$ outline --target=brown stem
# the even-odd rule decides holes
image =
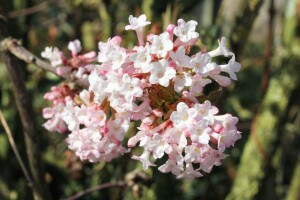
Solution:
[[[29,64],[33,64],[37,66],[37,67],[50,72],[53,73],[58,76],[56,72],[56,68],[53,67],[49,64],[33,54],[20,44],[20,41],[17,40],[13,38],[7,37],[0,40],[0,51],[13,53],[13,55]],[[70,82],[75,82],[76,84],[85,88],[88,88],[88,83],[86,79],[75,79],[75,78],[72,72],[71,74],[66,74],[62,76],[60,76]]]
[[[74,195],[65,199],[66,200],[75,200],[87,194],[100,190],[113,187],[125,187],[126,185],[126,183],[122,181],[120,181],[116,183],[106,183],[99,185],[95,187],[89,188]]]
[[[25,82],[22,78],[22,74],[20,70],[19,66],[23,64],[19,62],[19,61],[14,55],[9,52],[4,52],[4,60],[6,65],[9,78],[10,78],[15,99],[21,120],[22,124],[24,137],[25,141],[27,155],[30,169],[34,184],[34,188],[36,188],[36,199],[40,199],[45,200],[50,199],[48,190],[47,185],[44,178],[45,178],[44,168],[40,152],[39,143],[40,136],[37,129],[37,126],[34,119],[34,114],[31,103],[30,98],[31,97],[27,90],[25,86]],[[8,32],[6,22],[3,18],[0,18],[0,41],[7,37],[8,37]],[[0,10],[0,15],[2,14]]]

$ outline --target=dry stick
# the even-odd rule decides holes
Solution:
[[[74,195],[63,200],[75,200],[87,194],[100,190],[113,187],[125,187],[126,185],[126,183],[122,181],[120,181],[116,183],[106,183],[99,185],[95,187],[89,188]]]
[[[36,191],[32,180],[27,169],[26,168],[24,163],[21,157],[17,148],[14,140],[10,129],[1,110],[0,108],[0,119],[1,123],[3,126],[7,135],[9,142],[14,153],[21,168],[24,174],[27,181],[29,187],[31,187],[35,195]]]

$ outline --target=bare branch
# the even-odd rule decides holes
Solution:
[[[58,76],[60,76],[56,73],[56,68],[52,66],[48,63],[36,56],[24,47],[21,44],[21,42],[13,38],[9,37],[4,39],[0,42],[0,51],[4,51],[3,52],[7,51],[13,54],[13,55],[29,64],[33,64],[39,68],[53,73]],[[65,75],[59,77],[61,77],[70,82],[74,82],[78,85],[83,87],[84,88],[88,88],[88,83],[86,79],[75,79],[74,74],[75,73],[73,73]]]
[[[1,110],[0,108],[0,119],[1,123],[3,126],[8,138],[10,144],[12,149],[23,172],[27,181],[28,185],[28,186],[32,188],[34,192],[36,192],[34,186],[33,182],[29,174],[28,170],[27,170],[23,161],[20,155],[14,140],[10,129]]]
[[[116,183],[106,183],[99,185],[95,187],[89,188],[74,195],[63,200],[75,200],[87,194],[100,190],[108,188],[117,187],[125,187],[126,185],[127,184],[123,181],[120,181]]]
[[[9,18],[23,17],[24,16],[34,14],[38,12],[41,12],[48,8],[50,3],[55,5],[58,6],[62,6],[64,2],[63,0],[57,0],[53,2],[46,2],[46,1],[31,7],[22,9],[23,10],[12,11],[7,14]]]

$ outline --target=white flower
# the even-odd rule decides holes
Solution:
[[[150,158],[150,153],[149,151],[145,149],[143,153],[140,157],[136,156],[133,156],[132,159],[138,160],[142,162],[143,164],[143,169],[145,170],[150,166],[157,166],[151,162],[149,156]]]
[[[137,50],[137,52],[132,55],[131,55],[130,59],[134,62],[134,68],[139,69],[141,69],[142,73],[148,73],[150,70],[151,55],[150,54],[147,50],[148,49],[142,46],[139,46]]]
[[[212,75],[208,75],[217,82],[220,86],[224,87],[228,87],[231,83],[231,79],[225,76],[217,74],[210,74]]]
[[[176,52],[171,52],[170,56],[176,64],[178,66],[178,70],[181,71],[182,67],[188,67],[189,69],[190,65],[190,57],[186,55],[185,54],[185,49],[182,45]]]
[[[236,62],[235,61],[235,57],[234,54],[227,65],[220,65],[221,69],[221,71],[227,72],[230,76],[231,79],[233,80],[237,80],[237,77],[235,73],[240,71],[241,67],[240,63]]]
[[[154,160],[155,159],[163,157],[164,153],[166,152],[168,154],[172,152],[172,148],[164,139],[160,134],[156,133],[154,133],[154,134],[151,141],[147,146],[153,153]]]
[[[141,82],[138,78],[129,78],[131,77],[127,74],[124,74],[122,78],[122,83],[120,89],[121,94],[123,94],[124,95],[126,100],[130,102],[135,100],[135,97],[140,97],[143,95],[143,91],[141,87],[140,88]]]
[[[63,63],[62,58],[62,54],[58,48],[54,47],[55,48],[51,47],[46,47],[44,51],[41,54],[42,57],[47,59],[50,60],[51,66],[54,66],[55,67],[62,64]]]
[[[209,127],[205,121],[201,121],[196,124],[196,125],[188,127],[188,130],[191,136],[191,140],[194,142],[201,144],[208,144],[210,139],[210,134],[212,133],[212,129]]]
[[[174,126],[180,129],[184,128],[194,123],[194,120],[197,115],[197,110],[194,108],[189,108],[188,105],[182,102],[181,102],[176,106],[177,111],[172,112],[170,118],[173,123]]]
[[[178,165],[177,164],[175,160],[170,160],[169,158],[165,164],[160,166],[158,169],[160,172],[165,173],[172,172],[173,174],[179,176],[177,175],[181,175],[180,174],[183,169],[183,168]]]
[[[89,75],[88,79],[89,83],[89,91],[91,91],[94,93],[95,97],[94,96],[94,101],[100,105],[104,99],[108,97],[108,94],[105,90],[107,86],[107,82],[104,78],[103,76],[99,76],[96,71],[94,71]]]
[[[220,74],[221,70],[221,67],[215,63],[211,62],[210,62],[204,66],[203,67],[201,71],[200,72],[204,77],[212,75],[216,75]]]
[[[99,50],[98,57],[98,61],[101,62],[107,62],[109,60],[108,55],[110,53],[114,51],[118,48],[120,48],[120,44],[122,40],[122,38],[118,36],[116,36],[112,38],[109,38],[107,42],[99,42],[98,45]]]
[[[197,115],[196,119],[200,121],[201,120],[206,120],[208,123],[208,125],[212,125],[214,122],[214,115],[218,113],[218,111],[217,107],[213,106],[212,106],[210,101],[206,100],[203,104],[195,104],[194,107],[196,109]]]
[[[173,80],[175,84],[174,83],[174,88],[176,92],[181,92],[185,86],[191,86],[192,82],[192,77],[190,73],[183,72],[183,74],[176,75],[176,76]]]
[[[201,52],[197,53],[192,59],[191,57],[190,64],[190,65],[194,72],[204,74],[205,72],[204,73],[204,68],[209,62],[210,64],[211,59],[210,55],[206,53],[203,54]]]
[[[234,130],[231,130],[223,129],[218,136],[218,150],[222,152],[224,152],[226,148],[231,147],[229,146],[234,146],[234,143],[241,138],[241,132],[238,131],[233,129]]]
[[[115,70],[119,69],[125,61],[127,56],[125,49],[121,48],[116,48],[115,51],[110,52],[107,56],[108,60],[112,62],[112,69]]]
[[[214,57],[222,55],[226,57],[230,56],[234,53],[230,52],[230,51],[226,46],[226,38],[224,37],[222,37],[221,40],[218,40],[219,45],[218,48],[212,51],[208,52],[208,54],[212,57]]]
[[[160,36],[154,35],[152,37],[152,43],[149,47],[149,52],[152,54],[156,54],[160,57],[165,57],[169,51],[173,49],[173,43],[170,39],[170,36],[168,32],[165,32],[159,35]]]
[[[146,15],[144,14],[142,15],[141,15],[137,18],[138,17],[133,17],[131,14],[129,17],[129,25],[127,25],[125,26],[125,30],[135,30],[143,27],[149,24],[151,24],[151,22],[147,21],[146,20]]]
[[[150,70],[151,74],[149,80],[150,83],[153,84],[159,83],[161,85],[165,87],[168,87],[169,85],[170,79],[174,78],[176,73],[176,72],[173,68],[168,66],[168,61],[164,59],[160,60],[158,61],[160,62],[153,62],[150,66]]]
[[[201,169],[198,169],[194,170],[192,163],[187,163],[186,166],[186,168],[184,172],[178,176],[176,177],[179,179],[181,178],[192,179],[196,177],[199,177],[204,176],[198,171]]]
[[[68,135],[67,142],[68,144],[68,148],[74,151],[77,156],[82,160],[88,160],[91,162],[96,162],[100,160],[100,154],[101,156],[99,149],[101,145],[101,140],[102,136],[100,132],[96,129],[92,129],[87,128],[76,131],[75,131]]]
[[[81,43],[77,38],[76,40],[69,42],[68,47],[68,48],[72,53],[72,55],[77,55],[77,53],[78,53],[82,50]]]
[[[143,14],[137,18],[132,16],[131,14],[129,17],[129,25],[125,26],[125,30],[135,30],[138,38],[139,44],[141,46],[145,45],[144,44],[143,33],[143,27],[151,23],[152,22],[146,21],[146,16]]]
[[[183,42],[187,42],[191,40],[199,37],[199,35],[195,30],[198,23],[197,22],[193,20],[189,21],[186,23],[183,19],[179,19],[178,22],[178,27],[177,25],[174,29],[174,34]]]

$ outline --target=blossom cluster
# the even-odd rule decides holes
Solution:
[[[144,152],[140,155],[132,155],[133,159],[141,161],[145,170],[150,166],[156,166],[155,161],[160,158],[167,161],[157,169],[163,173],[171,172],[178,178],[191,178],[203,176],[201,172],[209,173],[215,165],[220,165],[223,159],[227,157],[224,151],[242,137],[236,126],[238,119],[230,114],[218,115],[218,109],[207,99],[203,99],[203,90],[205,86],[214,82],[221,87],[228,87],[233,80],[237,80],[236,72],[240,70],[240,64],[235,61],[235,54],[226,47],[226,40],[223,36],[219,41],[218,49],[207,52],[190,53],[200,37],[196,30],[197,23],[193,20],[186,22],[182,19],[178,20],[177,25],[171,24],[167,26],[165,31],[159,35],[149,34],[144,38],[144,26],[151,24],[144,15],[137,17],[130,16],[126,30],[135,30],[139,43],[131,49],[120,46],[123,39],[119,36],[112,37],[106,42],[99,42],[98,46],[99,50],[98,54],[94,52],[79,54],[82,48],[79,40],[71,41],[68,46],[72,56],[68,60],[58,48],[47,47],[41,56],[49,60],[59,76],[65,73],[73,74],[76,79],[89,81],[89,88],[80,90],[65,84],[53,87],[50,92],[45,94],[45,98],[53,104],[43,110],[43,117],[49,120],[43,125],[47,130],[62,133],[69,132],[66,140],[70,149],[82,160],[87,160],[91,162],[108,161],[139,146]],[[228,64],[217,64],[213,58],[219,56],[228,57]],[[137,134],[128,131],[131,124],[136,125]]]

